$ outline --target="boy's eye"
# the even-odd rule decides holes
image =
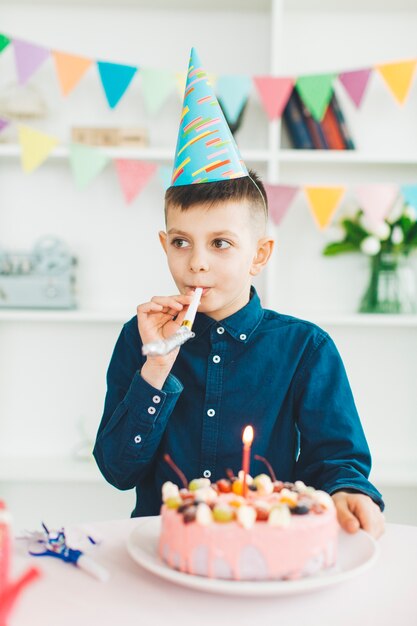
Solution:
[[[214,247],[220,249],[226,249],[230,247],[231,246],[230,242],[227,241],[222,239],[215,239],[213,242]]]
[[[185,240],[180,238],[176,238],[171,241],[173,246],[179,248],[183,248],[188,246],[188,242]]]

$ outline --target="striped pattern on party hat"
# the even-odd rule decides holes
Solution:
[[[178,186],[209,182],[213,182],[248,176],[247,170],[222,111],[197,54],[192,47],[190,58],[177,143],[171,185]]]

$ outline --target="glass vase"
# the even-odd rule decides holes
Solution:
[[[359,312],[366,313],[409,314],[417,313],[416,300],[416,278],[407,255],[381,252],[374,256],[370,257],[370,277],[368,285],[360,303]]]

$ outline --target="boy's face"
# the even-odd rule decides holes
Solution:
[[[224,319],[244,306],[248,301],[252,277],[259,273],[267,261],[272,250],[273,242],[268,237],[258,238],[262,233],[256,219],[252,217],[249,208],[245,203],[225,202],[211,206],[197,205],[182,212],[179,208],[167,208],[167,233],[159,232],[161,242],[166,252],[169,268],[180,293],[189,294],[197,287],[203,287],[203,294],[198,310],[217,320]]]

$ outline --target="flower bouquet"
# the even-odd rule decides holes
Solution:
[[[341,217],[337,225],[332,228],[336,240],[327,244],[322,251],[326,257],[348,252],[361,252],[370,258],[370,281],[360,303],[359,311],[363,313],[416,313],[416,290],[415,277],[409,262],[409,254],[417,248],[417,212],[401,199],[386,218],[377,222],[368,218],[361,209],[355,209]]]

